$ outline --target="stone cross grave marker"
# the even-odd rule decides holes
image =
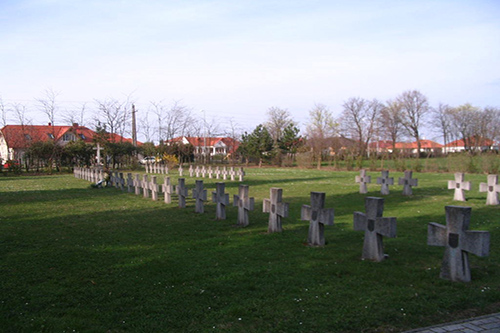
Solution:
[[[223,179],[223,180],[227,180],[227,178],[228,172],[227,167],[223,167],[223,169],[221,173],[222,173]]]
[[[194,169],[192,165],[190,165],[189,168],[189,176],[192,177],[193,177],[194,173]]]
[[[195,173],[196,177],[200,177],[200,169],[198,165],[197,165],[195,169]]]
[[[288,217],[289,205],[290,204],[282,202],[282,196],[283,190],[280,188],[270,188],[270,199],[263,199],[263,212],[270,213],[269,217],[268,228],[268,233],[278,232],[282,232],[282,218]]]
[[[465,179],[464,173],[457,172],[454,175],[455,180],[452,180],[448,181],[448,189],[454,189],[454,200],[457,201],[466,201],[465,197],[465,193],[464,190],[470,191],[471,187],[471,181],[467,181],[463,180]]]
[[[486,231],[472,231],[468,230],[470,221],[471,211],[471,207],[453,206],[445,206],[446,220],[446,226],[432,222],[428,224],[428,237],[427,244],[433,246],[445,246],[445,251],[441,267],[440,277],[452,281],[469,282],[471,279],[470,268],[468,258],[468,252],[481,257],[489,256],[490,240],[490,233]]]
[[[179,207],[181,208],[185,208],[186,206],[186,198],[188,195],[188,191],[185,185],[185,179],[183,178],[179,178],[178,180],[178,184],[176,188],[176,192],[178,196],[179,203]]]
[[[149,183],[149,189],[151,192],[151,197],[153,201],[157,201],[158,199],[159,185],[158,187],[157,180],[157,176],[153,176],[152,175],[151,180]]]
[[[179,175],[181,178],[183,175],[183,168],[181,164],[178,169]]]
[[[142,184],[143,192],[143,197],[145,198],[149,198],[149,186],[148,175],[144,174],[146,175],[143,175],[143,180]]]
[[[195,183],[195,187],[192,191],[192,198],[195,199],[195,212],[198,213],[203,213],[204,211],[204,201],[207,201],[207,190],[203,188],[203,181],[201,180],[196,180]]]
[[[216,177],[216,179],[220,179],[221,172],[220,167],[217,166],[214,173]]]
[[[360,171],[360,175],[355,177],[355,182],[358,183],[359,183],[359,193],[364,194],[368,192],[367,189],[367,183],[371,183],[371,176],[366,175],[366,171],[365,169],[361,169]]]
[[[208,175],[208,178],[211,179],[213,178],[213,171],[212,166],[209,166],[207,171]]]
[[[164,202],[168,204],[170,204],[172,200],[173,187],[171,183],[170,177],[165,177],[164,180],[163,188],[164,196]]]
[[[235,180],[236,172],[234,167],[231,167],[228,173],[229,173],[231,181],[234,181]]]
[[[135,174],[134,185],[135,189],[135,193],[136,195],[140,195],[141,191],[142,183],[140,179],[140,175],[139,174]]]
[[[498,175],[488,175],[487,178],[487,183],[480,183],[480,192],[487,192],[487,196],[486,205],[499,205],[498,193],[500,192],[500,186],[498,183]]]
[[[354,230],[365,232],[363,249],[362,252],[362,259],[372,260],[378,262],[382,261],[385,257],[383,250],[383,237],[388,237],[392,238],[396,237],[396,217],[382,217],[384,206],[384,198],[368,197],[365,200],[365,208],[366,214],[361,212],[354,212]]]
[[[123,174],[124,173],[119,173],[119,177],[118,181],[119,183],[119,187],[123,192],[125,188],[125,180]]]
[[[233,206],[238,206],[238,219],[237,225],[240,226],[245,227],[249,225],[249,211],[254,210],[254,198],[249,196],[249,185],[239,185],[239,195],[234,195],[233,200]]]
[[[322,192],[311,192],[310,197],[311,205],[303,205],[301,211],[301,220],[310,221],[308,239],[308,244],[311,246],[325,246],[324,229],[324,225],[334,225],[334,208],[324,209],[326,194]]]
[[[239,177],[239,181],[241,182],[245,181],[244,180],[245,173],[243,167],[240,167],[237,173]]]
[[[205,178],[207,173],[207,170],[205,166],[202,166],[201,171],[202,178]]]
[[[394,183],[394,179],[393,177],[389,177],[389,171],[387,170],[383,170],[381,173],[381,177],[378,177],[377,180],[377,184],[380,184],[381,186],[381,194],[384,195],[388,195],[389,193],[389,185],[393,185]]]
[[[132,178],[132,173],[127,173],[127,187],[128,193],[132,193],[133,191],[134,185],[133,176]]]
[[[398,184],[403,186],[403,190],[402,194],[408,196],[412,195],[412,187],[414,186],[418,186],[418,179],[414,178],[412,178],[412,171],[409,170],[404,172],[404,176],[402,179],[401,176],[398,180]]]
[[[229,203],[229,194],[225,193],[225,183],[217,182],[216,185],[216,191],[212,193],[212,202],[216,203],[216,219],[221,220],[226,220],[226,216],[225,207],[230,204]]]

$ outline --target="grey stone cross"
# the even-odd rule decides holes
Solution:
[[[204,201],[207,201],[207,190],[203,188],[203,181],[201,180],[196,180],[195,183],[195,187],[192,191],[192,198],[195,199],[195,212],[198,213],[203,213],[204,211]]]
[[[132,177],[132,173],[127,173],[127,187],[128,193],[132,193],[133,192],[134,182]]]
[[[185,186],[185,179],[183,178],[179,178],[178,180],[178,184],[176,188],[176,192],[178,196],[179,202],[179,207],[181,208],[185,208],[186,206],[186,198],[188,195],[188,191],[186,187]]]
[[[237,225],[245,227],[249,225],[249,219],[248,212],[254,209],[254,198],[249,196],[249,185],[239,185],[239,194],[233,196],[233,206],[238,206],[238,219]]]
[[[118,186],[123,192],[125,188],[125,180],[123,174],[124,173],[119,173],[118,184]]]
[[[136,195],[140,195],[141,191],[142,183],[140,179],[140,174],[135,174],[134,185],[135,189],[135,193]]]
[[[489,205],[499,205],[498,193],[500,192],[500,186],[498,183],[498,175],[488,175],[487,179],[487,183],[480,183],[480,192],[487,192],[487,197],[486,204]]]
[[[354,230],[365,232],[364,242],[362,254],[362,259],[372,260],[378,262],[382,261],[385,257],[383,250],[383,237],[388,237],[392,238],[396,237],[396,217],[382,217],[384,206],[384,198],[368,197],[365,200],[365,208],[366,214],[359,212],[354,212]]]
[[[402,179],[401,176],[398,180],[398,184],[403,186],[403,190],[402,194],[407,196],[412,195],[412,186],[418,186],[418,179],[412,178],[412,171],[408,171],[410,170],[404,172],[404,176]]]
[[[428,237],[427,244],[433,246],[445,246],[445,251],[442,263],[440,277],[452,281],[469,282],[471,278],[469,263],[468,258],[468,252],[482,257],[489,255],[490,241],[490,233],[486,231],[472,231],[468,230],[470,221],[471,211],[471,207],[451,206],[445,206],[446,218],[446,226],[432,222],[428,224]]]
[[[389,171],[387,170],[383,170],[381,173],[381,177],[378,177],[377,180],[377,184],[380,184],[381,186],[381,194],[384,195],[388,195],[389,193],[389,185],[393,185],[394,183],[394,178],[390,177],[389,176]]]
[[[170,177],[165,177],[164,180],[163,188],[164,196],[164,202],[168,204],[170,204],[172,200],[173,186],[172,186]]]
[[[283,190],[280,188],[270,188],[270,198],[263,201],[263,212],[270,213],[269,218],[268,233],[278,232],[282,232],[282,218],[288,217],[289,205],[288,203],[282,203],[282,194]]]
[[[355,182],[358,183],[359,183],[359,193],[363,194],[367,193],[367,183],[371,183],[371,176],[367,176],[366,174],[366,170],[365,169],[361,169],[360,171],[360,175],[355,177]]]
[[[311,205],[303,205],[301,211],[301,220],[308,220],[310,223],[309,227],[308,242],[309,246],[325,246],[324,231],[324,225],[334,225],[334,208],[325,209],[324,207],[326,194],[322,192],[311,192],[310,197]]]
[[[465,193],[464,190],[470,191],[471,187],[471,182],[469,181],[464,181],[464,173],[460,173],[458,172],[454,174],[454,176],[455,180],[452,180],[448,181],[448,189],[454,189],[454,199],[452,200],[459,201],[466,201],[465,197]]]
[[[144,175],[143,176],[142,188],[143,190],[143,197],[145,198],[149,198],[149,186],[148,175],[146,174]]]
[[[158,197],[159,187],[157,183],[157,176],[151,176],[151,180],[149,183],[149,189],[151,192],[151,197],[153,201],[157,201],[158,199]]]
[[[217,182],[216,185],[216,191],[212,193],[212,202],[216,203],[216,219],[221,220],[226,220],[226,216],[225,207],[230,204],[229,203],[229,194],[225,193],[225,183]]]

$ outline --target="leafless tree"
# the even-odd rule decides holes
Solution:
[[[473,138],[477,132],[480,109],[468,103],[456,107],[452,109],[452,130],[455,137],[463,140],[464,144],[465,150],[469,150],[473,144]]]
[[[116,134],[123,135],[125,128],[127,117],[126,103],[110,98],[111,99],[99,100],[95,101],[98,107],[95,122],[106,126],[106,130],[111,134]]]
[[[394,150],[396,143],[399,139],[401,135],[403,129],[402,122],[402,108],[400,103],[396,100],[387,100],[385,107],[383,107],[380,113],[379,122],[379,133],[383,133],[386,135],[383,135],[384,139],[390,139],[392,142],[392,146]]]
[[[272,138],[275,146],[277,145],[278,141],[282,139],[283,131],[285,128],[291,124],[295,125],[295,122],[292,120],[290,112],[288,110],[277,107],[272,107],[267,110],[268,121],[264,125],[268,131]]]
[[[8,121],[7,117],[8,113],[8,110],[4,103],[0,95],[0,110],[1,122],[1,127],[3,127],[7,125]]]
[[[485,127],[483,134],[483,137],[491,140],[495,140],[500,141],[500,108],[496,107],[485,107],[483,110],[481,119],[483,119]]]
[[[432,108],[433,120],[433,124],[436,129],[438,129],[443,137],[443,140],[445,147],[450,141],[452,129],[452,125],[453,109],[447,104],[440,103],[436,108]]]
[[[360,155],[364,157],[367,146],[375,133],[376,134],[378,117],[384,105],[375,99],[370,101],[357,97],[353,97],[344,102],[343,107],[343,111],[341,115],[342,122],[344,129],[350,136],[358,141],[359,151]]]
[[[184,105],[180,104],[180,101],[175,101],[168,111],[165,117],[164,138],[166,140],[170,140],[178,136],[184,136],[193,130],[192,128],[196,121],[192,114],[191,109]]]
[[[19,125],[30,125],[32,121],[27,115],[28,111],[26,107],[26,105],[20,103],[16,103],[11,105],[10,111],[14,114]]]
[[[320,104],[316,104],[313,109],[309,111],[310,120],[306,127],[307,143],[312,149],[317,159],[317,168],[320,169],[322,160],[323,151],[329,148],[332,137],[336,134],[338,125],[335,122],[331,113],[325,105]]]
[[[84,102],[80,104],[82,105],[72,107],[71,109],[66,109],[66,110],[62,116],[64,123],[71,125],[76,123],[80,125],[80,126],[84,126],[86,125],[85,121],[85,117],[87,109],[87,104],[88,103]]]
[[[55,92],[51,89],[49,88],[44,91],[44,93],[45,97],[36,99],[37,104],[38,103],[40,110],[44,113],[45,113],[48,118],[49,123],[50,123],[55,126],[56,116],[58,111],[56,101],[56,99],[59,94],[59,92]]]
[[[402,124],[408,135],[416,140],[419,153],[421,150],[421,144],[420,140],[421,130],[427,115],[430,109],[427,98],[420,92],[416,90],[403,92],[396,100],[401,104],[402,110]]]
[[[147,109],[146,112],[142,114],[144,115],[139,119],[139,127],[140,127],[139,131],[145,139],[146,142],[151,142],[153,141],[154,131],[153,127],[149,118],[149,112]]]

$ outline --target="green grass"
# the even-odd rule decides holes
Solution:
[[[186,209],[178,209],[176,200],[168,205],[111,188],[91,189],[88,182],[66,175],[35,177],[0,177],[0,332],[173,332],[177,331],[304,332],[351,332],[398,331],[487,313],[500,311],[500,248],[497,240],[500,235],[500,207],[485,206],[485,193],[478,193],[479,182],[486,181],[485,175],[467,175],[465,179],[473,181],[473,190],[467,193],[468,203],[452,202],[453,192],[445,188],[452,174],[413,174],[420,179],[412,197],[400,196],[402,186],[392,186],[390,195],[385,197],[385,216],[396,216],[398,220],[398,238],[383,240],[388,259],[380,264],[360,260],[364,234],[352,229],[353,211],[364,211],[364,195],[359,194],[353,178],[358,172],[340,172],[268,168],[248,169],[245,182],[256,201],[256,208],[250,215],[250,227],[235,228],[237,209],[232,207],[227,208],[227,220],[215,221],[215,203],[206,203],[204,215],[194,213],[194,202],[191,198]],[[472,206],[471,230],[489,230],[492,240],[490,256],[485,258],[470,256],[473,282],[469,283],[454,283],[438,278],[444,248],[426,246],[427,222],[444,223],[444,205]],[[308,222],[299,220],[301,204],[309,204],[310,191],[326,192],[327,206],[335,208],[335,225],[325,227],[326,246],[321,248],[306,247]],[[285,201],[290,203],[290,216],[284,220],[282,234],[267,234],[267,214],[262,213],[262,200],[269,197],[269,187],[282,187]],[[239,183],[226,181],[226,191],[232,195],[237,193]],[[379,185],[370,184],[368,196],[379,196]],[[205,179],[205,187],[210,191],[214,190],[216,180]],[[188,187],[193,189],[195,178],[185,177]],[[396,180],[402,173],[392,172]],[[378,172],[369,172],[374,180]],[[174,185],[177,175],[172,175]]]

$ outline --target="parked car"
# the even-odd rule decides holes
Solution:
[[[12,167],[19,167],[20,164],[19,163],[17,160],[8,160],[7,162],[6,160],[6,164],[5,162],[3,166],[4,169],[8,169]]]
[[[152,156],[147,156],[149,157],[145,157],[139,161],[140,164],[144,164],[143,165],[152,163],[156,162],[156,157]]]

